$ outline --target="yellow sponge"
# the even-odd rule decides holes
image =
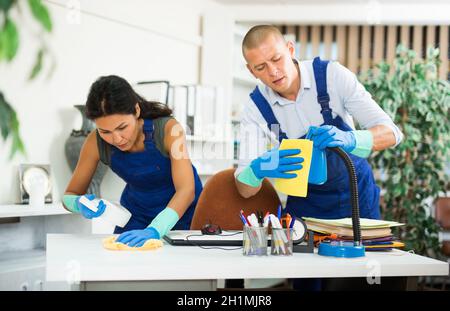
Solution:
[[[143,251],[156,249],[162,247],[163,242],[158,239],[150,239],[145,242],[143,246],[139,247],[131,247],[125,244],[118,242],[116,242],[116,236],[112,236],[107,238],[103,239],[103,246],[105,249],[112,250],[117,250],[122,251],[120,250],[129,251]]]

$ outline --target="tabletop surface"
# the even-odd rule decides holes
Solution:
[[[165,242],[162,248],[149,251],[111,251],[103,248],[102,240],[111,235],[98,235],[48,234],[46,255],[47,281],[68,281],[74,278],[80,281],[128,281],[151,280],[185,280],[251,278],[296,278],[319,277],[356,277],[379,276],[405,276],[448,275],[449,271],[448,263],[398,250],[387,252],[366,252],[366,256],[361,258],[341,258],[319,256],[316,249],[314,254],[295,253],[291,256],[276,256],[250,257],[242,255],[242,249],[227,250],[219,249],[205,249],[195,246],[173,246]]]

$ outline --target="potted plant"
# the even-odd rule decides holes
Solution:
[[[414,252],[436,258],[440,258],[440,249],[438,235],[439,229],[430,211],[434,200],[439,196],[444,196],[449,189],[449,179],[445,172],[445,166],[449,164],[450,132],[449,112],[450,108],[450,89],[448,81],[438,79],[439,49],[429,48],[424,59],[418,58],[415,52],[400,45],[396,51],[396,57],[391,65],[384,62],[377,65],[375,71],[371,70],[362,77],[363,83],[379,105],[388,113],[404,134],[404,140],[396,147],[373,153],[370,160],[376,172],[378,183],[383,189],[382,218],[398,221],[406,224],[395,232],[400,239],[405,242],[405,248]]]

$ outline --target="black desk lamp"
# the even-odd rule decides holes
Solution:
[[[352,211],[353,242],[334,241],[328,242],[322,242],[319,244],[318,253],[319,255],[328,256],[349,258],[360,257],[365,257],[365,248],[362,243],[360,223],[359,204],[357,178],[355,168],[352,161],[346,152],[337,146],[332,148],[328,148],[339,156],[344,162],[348,172],[350,185],[350,196]]]

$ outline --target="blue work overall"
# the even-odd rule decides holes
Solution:
[[[144,144],[146,150],[139,152],[124,152],[111,145],[111,169],[127,183],[121,197],[120,204],[126,208],[131,212],[132,216],[124,228],[116,227],[114,232],[119,234],[126,231],[137,229],[145,229],[151,222],[162,210],[166,208],[169,202],[175,193],[175,189],[172,178],[171,163],[170,158],[163,156],[157,148],[153,139],[153,123],[151,119],[144,119],[144,124],[143,129],[145,136]],[[180,230],[189,230],[195,207],[202,189],[202,185],[200,179],[194,166],[193,168],[195,183],[195,199],[174,227],[173,229]]]
[[[288,196],[286,207],[286,212],[297,217],[312,217],[324,219],[331,219],[351,217],[351,210],[349,180],[348,173],[344,163],[340,157],[330,150],[325,150],[327,161],[327,181],[321,185],[308,184],[307,197]],[[365,159],[349,154],[354,164],[357,176],[360,213],[360,217],[376,219],[380,219],[379,202],[379,188],[375,182],[371,168]],[[344,131],[352,131],[351,127],[344,122],[340,116],[332,117],[332,110],[329,105],[330,98],[327,91],[326,74],[328,61],[322,61],[317,56],[313,61],[313,68],[316,85],[318,102],[321,107],[321,111],[324,121],[323,125],[332,125]],[[279,128],[279,141],[288,137],[282,130],[269,104],[256,86],[250,96],[266,121],[269,129]],[[322,279],[293,279],[293,286],[295,290],[317,291],[322,288]],[[270,127],[274,124],[279,127]],[[305,138],[305,135],[299,138]]]
[[[285,211],[298,217],[312,217],[326,219],[333,219],[338,218],[351,217],[351,209],[349,183],[349,179],[346,167],[342,159],[332,151],[326,149],[327,167],[327,181],[321,185],[308,184],[308,190],[307,197],[302,197],[288,196]],[[379,202],[379,188],[375,182],[372,171],[368,163],[365,159],[349,154],[354,164],[357,175],[359,197],[360,217],[365,218],[380,219]],[[313,62],[313,66],[314,74],[318,96],[318,102],[321,107],[321,111],[324,121],[323,125],[332,125],[344,131],[350,131],[353,129],[344,122],[340,116],[333,119],[332,114],[332,110],[329,104],[330,99],[327,90],[326,73],[328,61],[323,61],[317,56]],[[266,121],[270,131],[272,129],[271,125],[277,124],[280,129],[279,141],[288,137],[282,130],[269,104],[257,87],[250,95],[250,96]],[[305,138],[305,135],[299,138]]]

